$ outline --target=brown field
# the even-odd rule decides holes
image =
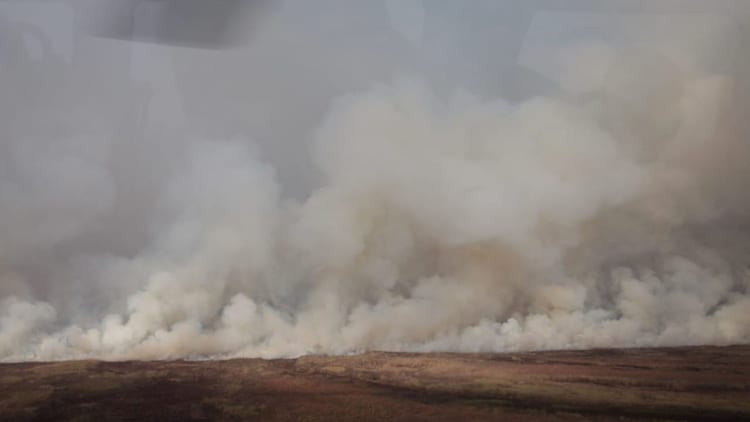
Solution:
[[[208,421],[221,420],[302,421],[341,420],[466,421],[494,420],[515,421],[540,420],[750,420],[750,346],[643,349],[627,349],[498,354],[416,354],[375,352],[357,356],[337,357],[313,356],[287,360],[242,359],[221,361],[100,362],[88,361],[0,364],[0,420],[109,421]]]

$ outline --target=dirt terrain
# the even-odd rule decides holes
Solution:
[[[200,421],[229,420],[290,421],[351,420],[466,421],[489,420],[521,421],[534,420],[566,421],[581,420],[750,420],[750,346],[601,350],[498,354],[415,354],[374,352],[356,356],[334,357],[313,356],[287,360],[242,359],[221,361],[102,362],[86,361],[0,364],[0,420],[111,421]]]

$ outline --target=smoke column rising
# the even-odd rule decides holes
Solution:
[[[258,356],[278,357],[371,350],[476,351],[746,343],[750,340],[750,191],[750,148],[747,115],[749,95],[747,14],[738,6],[679,13],[599,13],[555,9],[525,10],[521,2],[491,2],[475,10],[409,1],[402,16],[397,2],[351,4],[288,2],[271,12],[247,48],[222,52],[136,44],[88,37],[72,29],[72,47],[0,12],[0,169],[0,360],[96,358],[115,359]],[[509,20],[530,15],[529,31],[509,28]],[[508,40],[521,40],[516,57]]]

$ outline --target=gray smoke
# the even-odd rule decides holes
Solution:
[[[580,1],[565,9],[553,2],[492,1],[463,6],[449,2],[286,2],[267,11],[244,48],[219,51],[136,43],[92,37],[82,29],[87,1],[0,4],[0,360],[97,358],[112,359],[224,358],[237,356],[286,357],[312,353],[349,353],[367,350],[476,351],[746,343],[750,341],[750,211],[749,79],[747,8],[738,3],[612,2],[610,9]]]

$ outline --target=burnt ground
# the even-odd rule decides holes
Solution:
[[[0,364],[0,421],[209,421],[220,420],[297,421],[346,420],[463,421],[499,420],[510,421],[546,420],[555,421],[600,420],[750,420],[750,346],[626,349],[499,354],[419,354],[374,352],[356,356],[334,357],[313,356],[287,360],[261,360],[121,362],[84,361]]]

